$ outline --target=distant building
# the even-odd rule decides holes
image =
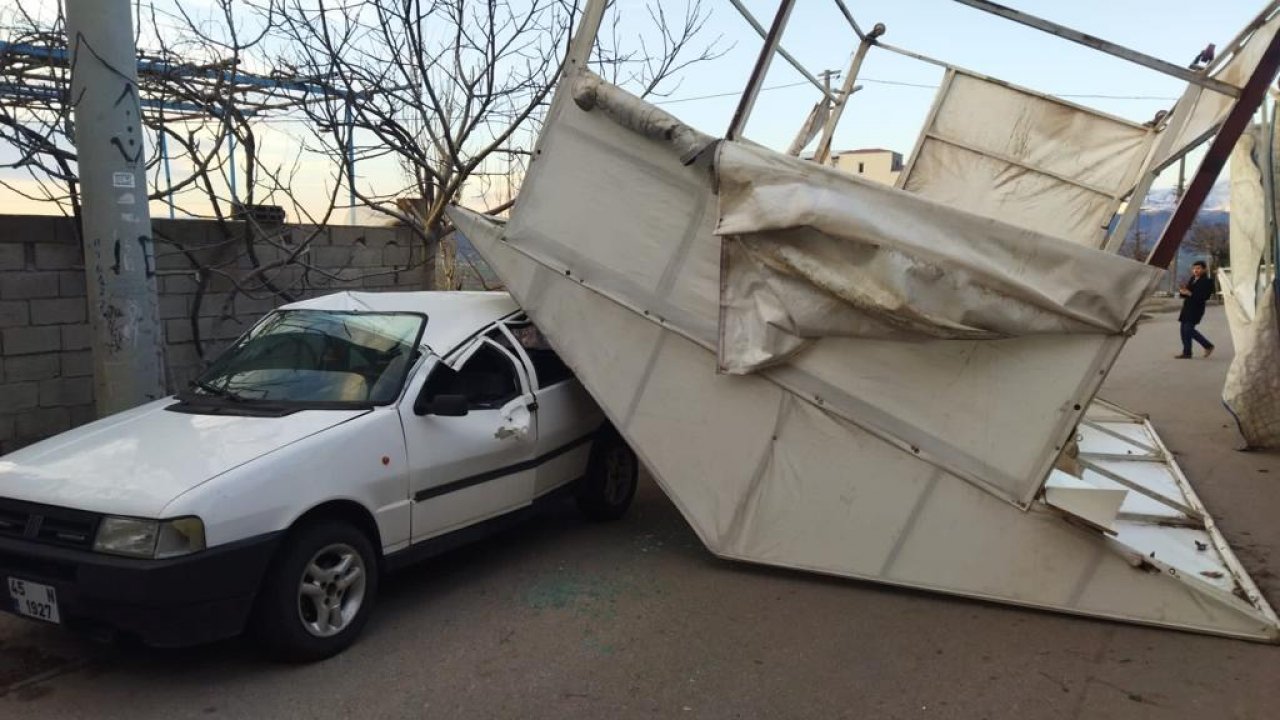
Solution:
[[[895,185],[903,167],[903,158],[900,153],[880,148],[861,149],[833,152],[829,164],[837,169],[888,185]]]

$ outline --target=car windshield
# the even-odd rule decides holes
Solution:
[[[416,347],[427,318],[414,313],[378,313],[311,310],[285,310],[272,313],[218,358],[194,383],[189,397],[218,398],[234,402],[331,403],[386,404],[395,401],[416,356]]]

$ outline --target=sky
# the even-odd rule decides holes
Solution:
[[[993,16],[949,0],[845,0],[864,30],[879,22],[886,24],[885,42],[1138,122],[1150,120],[1158,110],[1168,108],[1185,87],[1184,82]],[[1004,4],[1184,66],[1210,41],[1222,47],[1266,4],[1260,0],[1006,0]],[[834,150],[881,146],[909,156],[932,102],[943,71],[935,66],[873,48],[859,74],[861,89],[850,102],[834,141]],[[700,38],[702,43],[717,39],[724,56],[690,68],[657,99],[668,112],[712,135],[723,135],[763,41],[727,0],[701,0],[712,13]],[[782,44],[814,74],[826,70],[846,70],[857,39],[832,0],[798,0]],[[745,136],[779,150],[788,145],[819,94],[780,57],[773,63]],[[298,128],[278,119],[262,127],[264,149],[272,160],[284,163],[297,156]],[[323,197],[335,173],[320,160],[303,158],[301,175],[308,197]],[[648,24],[644,0],[617,0],[623,34]],[[747,8],[767,27],[777,7],[776,0],[743,0]],[[55,211],[19,201],[0,187],[0,212]],[[359,169],[360,181],[371,186],[397,168],[373,164]],[[664,9],[680,11],[684,0],[663,0]],[[1156,186],[1172,184],[1172,175],[1167,173]],[[166,208],[153,208],[153,214],[167,214]]]
[[[887,28],[884,42],[1059,97],[1143,123],[1182,94],[1185,82],[948,0],[845,0],[864,30],[881,21]],[[1184,66],[1210,41],[1222,47],[1266,5],[1259,0],[1006,0],[1003,4]],[[943,71],[935,66],[873,48],[858,75],[863,88],[852,99],[835,139],[836,148],[882,147],[909,154],[934,98]],[[723,133],[737,101],[732,97],[676,102],[682,99],[743,88],[762,42],[726,0],[718,0],[715,16],[707,29],[737,43],[729,55],[694,70],[664,108],[708,132]],[[857,40],[831,0],[799,0],[781,44],[810,70],[846,70]],[[765,92],[746,136],[774,147],[786,146],[819,93],[807,84]],[[791,85],[804,79],[783,61],[772,65],[766,86]],[[748,0],[744,3],[764,26],[770,22],[777,3],[766,0]]]

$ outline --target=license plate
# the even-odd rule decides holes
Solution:
[[[7,583],[10,597],[13,599],[15,611],[21,615],[52,623],[60,623],[60,618],[56,591],[54,587],[18,578],[10,577]]]

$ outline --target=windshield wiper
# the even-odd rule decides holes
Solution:
[[[223,387],[218,387],[206,382],[197,379],[192,381],[191,385],[212,395],[222,397],[234,402],[244,402],[245,398]]]

